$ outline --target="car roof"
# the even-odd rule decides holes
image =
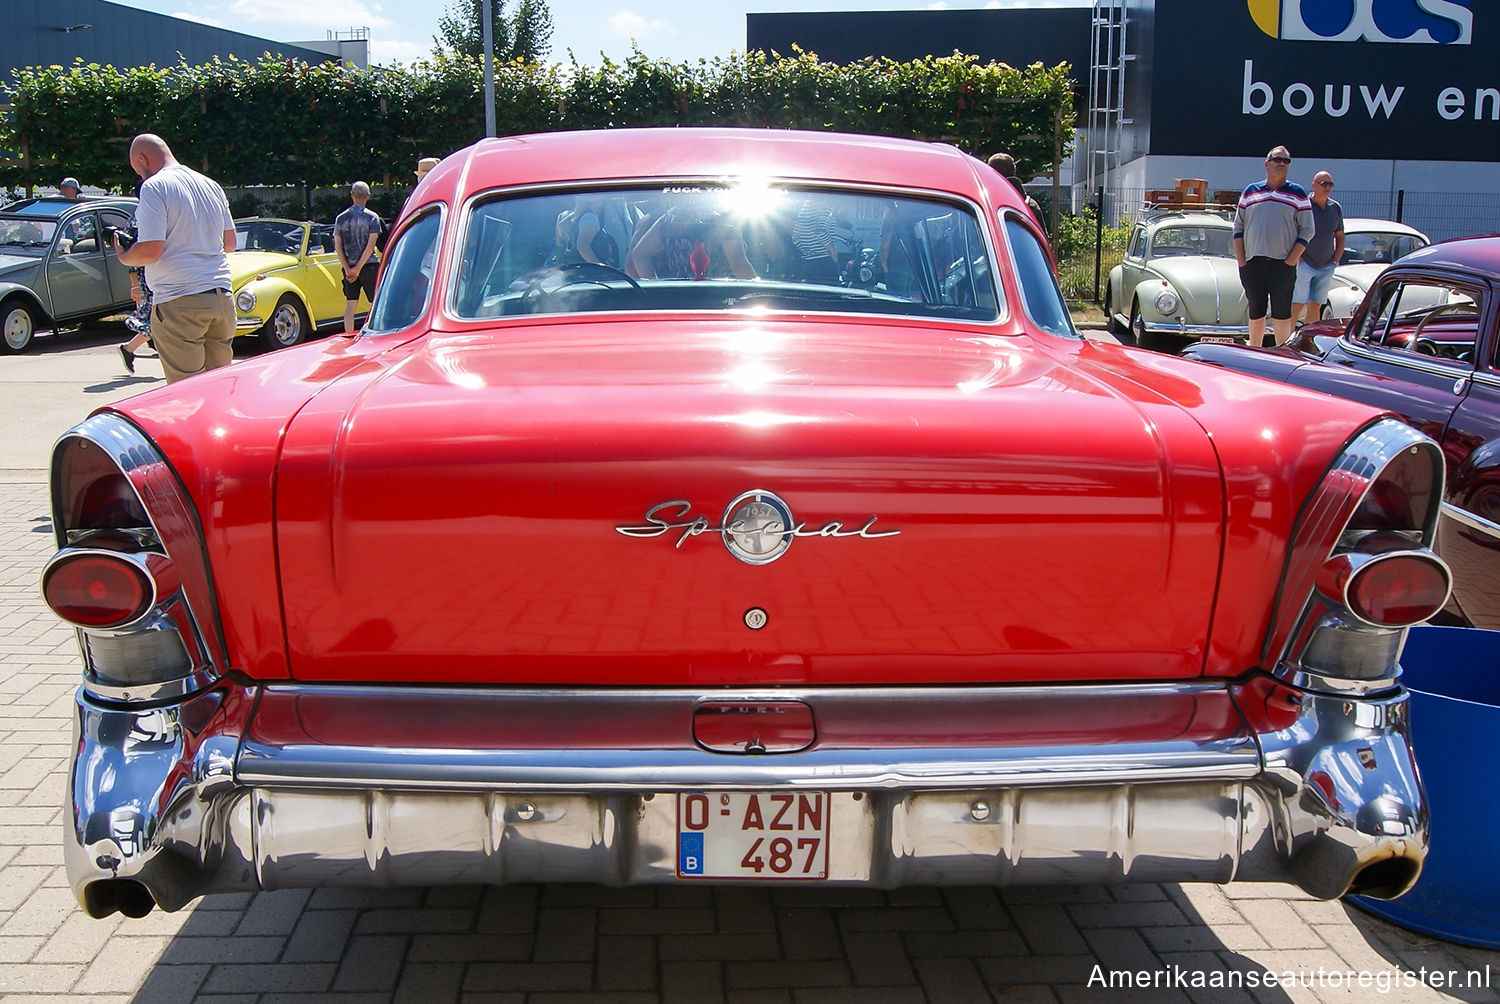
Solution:
[[[1145,225],[1160,228],[1168,226],[1219,227],[1227,228],[1232,226],[1232,221],[1225,216],[1218,213],[1205,211],[1201,212],[1175,210],[1162,213],[1158,213],[1148,216],[1144,221]]]
[[[1500,235],[1490,235],[1457,238],[1428,245],[1403,256],[1393,267],[1404,270],[1414,266],[1452,269],[1476,274],[1491,280],[1500,280]]]
[[[669,178],[724,178],[763,175],[792,180],[827,181],[920,188],[977,198],[980,189],[993,183],[978,171],[990,171],[987,165],[947,145],[875,136],[790,130],[711,128],[665,128],[657,129],[617,129],[546,133],[484,140],[446,159],[429,179],[442,186],[462,187],[465,194],[508,185]],[[1000,193],[1013,186],[1003,185],[991,189]]]
[[[1427,241],[1426,235],[1419,230],[1406,224],[1394,221],[1370,218],[1344,217],[1344,233],[1377,232],[1385,232],[1417,236]]]
[[[52,196],[45,196],[19,200],[0,209],[5,216],[39,219],[56,219],[72,211],[100,207],[134,207],[138,202],[137,198],[121,196],[89,197],[74,199]]]

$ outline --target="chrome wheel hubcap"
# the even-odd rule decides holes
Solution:
[[[290,305],[282,305],[277,308],[273,320],[273,329],[277,341],[282,345],[292,345],[299,339],[301,326],[299,316],[295,308]]]

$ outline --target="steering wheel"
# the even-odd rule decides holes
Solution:
[[[1411,338],[1411,343],[1414,348],[1426,325],[1438,316],[1452,312],[1472,313],[1477,316],[1479,312],[1478,306],[1470,302],[1459,301],[1440,305],[1421,319],[1413,331]]]
[[[555,294],[568,287],[578,285],[594,285],[616,293],[625,291],[616,281],[623,279],[633,291],[632,295],[644,293],[640,284],[626,272],[611,265],[588,261],[576,261],[559,263],[546,269],[534,279],[519,299],[524,304],[529,304],[528,312],[537,312],[536,308],[546,304],[548,310]],[[549,289],[543,286],[548,279],[558,279]]]

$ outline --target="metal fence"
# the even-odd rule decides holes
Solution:
[[[1148,204],[1149,190],[1097,191],[1081,213],[1061,214],[1053,238],[1061,284],[1068,299],[1098,302],[1110,270],[1120,262],[1131,225]],[[1368,218],[1399,221],[1415,228],[1434,241],[1478,234],[1500,233],[1500,194],[1389,190],[1336,189],[1334,196],[1347,218]],[[1211,203],[1216,197],[1232,211],[1231,195],[1237,199],[1238,192],[1209,192],[1206,197]],[[1030,191],[1039,198],[1050,194],[1039,187]]]

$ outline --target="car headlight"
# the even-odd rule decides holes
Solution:
[[[1180,302],[1178,295],[1169,288],[1159,293],[1154,302],[1156,308],[1162,315],[1170,315],[1179,308]]]
[[[249,289],[242,289],[236,296],[235,303],[238,310],[243,313],[248,313],[253,311],[257,303],[257,299],[253,291]]]

